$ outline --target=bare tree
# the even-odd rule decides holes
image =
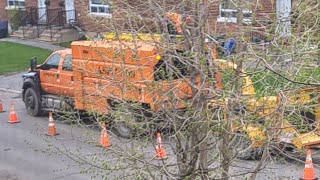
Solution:
[[[112,40],[105,40],[105,43],[127,42],[117,34],[130,33],[132,46],[119,48],[115,58],[125,59],[123,49],[130,49],[133,61],[141,43],[154,47],[160,54],[161,58],[154,67],[151,82],[140,68],[138,68],[141,77],[140,86],[144,88],[145,98],[150,98],[156,109],[143,100],[120,98],[120,96],[112,93],[101,99],[108,100],[108,116],[92,110],[91,115],[96,117],[97,124],[104,121],[113,126],[120,135],[130,137],[130,139],[123,139],[112,135],[112,147],[103,150],[103,155],[93,154],[86,158],[65,149],[58,149],[80,163],[89,172],[106,178],[169,179],[227,179],[231,177],[251,175],[251,179],[256,179],[257,173],[265,167],[268,159],[275,153],[274,149],[282,150],[273,140],[282,133],[283,124],[289,121],[285,120],[290,108],[301,106],[301,103],[290,103],[292,94],[299,91],[286,90],[319,85],[319,72],[307,73],[305,57],[312,58],[317,49],[313,50],[312,46],[319,47],[319,30],[316,25],[319,24],[319,18],[313,10],[320,5],[314,1],[300,1],[293,7],[298,9],[299,14],[293,14],[294,23],[289,45],[278,44],[274,31],[266,31],[259,35],[264,45],[252,43],[253,35],[251,26],[243,23],[244,10],[249,6],[255,6],[257,2],[248,4],[243,0],[232,1],[237,10],[237,20],[235,36],[237,42],[236,53],[228,57],[228,61],[216,60],[212,53],[215,47],[221,48],[210,32],[210,7],[214,6],[220,1],[148,1],[121,1],[113,2],[113,7],[121,7],[112,20],[96,19],[101,25],[105,21],[109,21],[108,30],[116,35]],[[86,74],[98,73],[99,79],[111,79],[119,88],[123,94],[136,93],[135,84],[127,80],[128,74],[122,75],[125,70],[119,69],[118,73],[125,77],[120,80],[116,78],[116,74],[104,74],[95,69],[90,71],[84,67],[78,66]],[[154,158],[154,145],[156,132],[163,132],[168,159],[159,161]],[[261,159],[255,165],[236,172],[231,171],[234,165],[239,163],[236,157],[244,159]],[[277,59],[284,54],[294,61],[279,66]],[[177,13],[180,17],[181,23],[177,25],[169,18],[167,13]],[[94,93],[100,93],[112,87],[106,84],[97,85]],[[261,25],[260,29],[269,29],[277,25],[277,21],[271,21],[265,26]],[[296,108],[290,113],[304,116]],[[305,18],[313,17],[314,24],[309,24]],[[141,33],[149,33],[148,40],[142,37]],[[302,125],[304,123],[295,121],[290,124]],[[311,98],[319,98],[319,89],[317,94]],[[318,40],[309,40],[309,35]],[[276,49],[279,55],[273,56]],[[89,99],[92,93],[83,98]],[[301,46],[305,48],[302,52]]]

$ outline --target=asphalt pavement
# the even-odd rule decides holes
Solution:
[[[86,129],[77,125],[66,124],[59,121],[54,121],[60,135],[51,137],[45,135],[48,124],[48,117],[30,117],[27,113],[24,105],[19,94],[10,92],[0,91],[0,97],[3,102],[3,105],[6,112],[0,114],[0,180],[6,179],[17,180],[46,180],[61,179],[66,180],[73,179],[82,180],[91,178],[91,174],[83,174],[79,173],[86,168],[73,158],[66,155],[75,154],[79,157],[90,158],[90,154],[95,154],[114,161],[109,164],[116,163],[119,161],[113,157],[109,151],[106,152],[100,147],[95,146],[93,142],[98,142],[100,133],[99,128]],[[303,173],[304,164],[299,162],[274,161],[276,162],[269,162],[258,175],[257,179],[261,180],[274,179],[299,179]],[[233,163],[231,169],[231,174],[238,174],[253,169],[259,161],[239,161]],[[9,112],[9,105],[12,100],[14,102],[17,115],[21,123],[13,124],[7,123]],[[109,133],[111,143],[115,146],[119,145],[131,147],[132,141],[127,141],[117,137],[113,134]],[[168,139],[164,139],[164,144],[169,157],[168,163],[176,161],[169,145],[175,146]],[[147,143],[148,148],[140,151],[145,151],[145,158],[149,160],[153,155],[154,151],[151,143]],[[240,176],[232,179],[237,180],[243,179],[248,176]],[[320,174],[317,164],[315,164],[317,176]],[[114,174],[108,179],[113,179]],[[57,149],[62,149],[65,151],[58,151]]]
[[[21,93],[23,81],[22,75],[28,72],[20,72],[22,73],[18,73],[7,75],[0,75],[0,91],[7,91],[19,93],[20,91]]]
[[[5,76],[0,76],[0,99],[2,100],[4,108],[6,112],[0,114],[0,180],[47,180],[60,179],[64,180],[75,179],[79,180],[90,179],[92,174],[84,174],[80,173],[89,165],[79,165],[79,160],[74,157],[70,157],[70,154],[77,154],[76,157],[91,158],[96,155],[103,159],[110,159],[109,164],[117,164],[118,160],[110,153],[92,144],[98,142],[100,134],[99,128],[84,128],[78,125],[67,124],[59,121],[54,122],[60,135],[53,137],[49,137],[45,135],[48,124],[48,117],[39,117],[35,118],[28,115],[21,97],[22,74],[25,72]],[[302,177],[304,165],[304,157],[299,161],[271,161],[266,164],[258,175],[257,179],[261,180],[274,179],[298,179]],[[233,163],[230,170],[232,174],[240,174],[252,170],[259,161],[239,161]],[[120,138],[110,132],[110,140],[114,146],[122,146],[122,149],[130,149],[132,142]],[[14,101],[16,112],[21,123],[15,124],[6,123],[8,120],[10,101]],[[172,149],[169,149],[170,145],[174,147],[174,143],[168,139],[163,138],[164,143],[169,158],[166,162],[175,162]],[[150,160],[154,154],[152,143],[148,142],[146,149],[139,151],[145,153],[145,159]],[[317,177],[320,177],[319,167],[320,159],[320,155],[317,151],[313,156],[314,164]],[[108,179],[112,179],[124,172],[118,172],[110,175]],[[230,179],[238,180],[249,177],[246,175]]]
[[[29,180],[70,179],[85,180],[90,179],[90,175],[80,174],[81,168],[78,168],[77,164],[64,156],[54,151],[56,147],[63,146],[67,146],[81,148],[83,144],[78,142],[76,137],[81,130],[71,126],[57,123],[59,127],[58,131],[60,132],[60,136],[50,137],[45,135],[48,124],[47,118],[43,117],[37,118],[33,118],[27,115],[25,108],[19,94],[0,91],[0,97],[2,100],[4,108],[7,112],[0,113],[0,179],[3,180],[9,179],[16,180]],[[9,105],[11,101],[14,102],[17,115],[21,123],[13,124],[7,123],[9,114]],[[55,144],[58,146],[51,146],[51,144]],[[85,152],[89,150],[84,147]],[[94,148],[89,151],[96,151]]]

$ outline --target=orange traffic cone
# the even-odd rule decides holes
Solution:
[[[303,180],[316,180],[319,178],[316,178],[314,174],[314,170],[311,156],[311,150],[308,149],[307,151],[307,155],[305,165],[303,178],[300,179]]]
[[[102,127],[100,139],[100,145],[103,147],[109,147],[110,145],[108,136],[106,128],[106,123],[104,122],[101,123]]]
[[[56,132],[55,124],[54,126],[54,121],[52,116],[52,112],[49,112],[49,119],[48,130],[47,135],[50,136],[54,136],[59,134]]]
[[[14,108],[14,104],[15,103],[11,102],[11,107],[10,112],[9,119],[8,123],[18,123],[21,122],[17,120],[17,116]]]
[[[156,159],[162,160],[160,159],[166,159],[166,155],[165,150],[162,144],[161,135],[158,131],[157,136],[156,148],[155,146],[156,150]]]
[[[3,108],[1,98],[0,101],[0,113],[5,112]]]

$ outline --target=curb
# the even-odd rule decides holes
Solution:
[[[1,88],[0,87],[0,91],[2,91],[14,93],[20,94],[22,92],[20,91],[11,89]]]

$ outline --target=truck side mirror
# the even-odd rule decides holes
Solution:
[[[33,57],[30,61],[30,67],[31,71],[35,71],[34,70],[37,66],[37,61],[36,57]]]

